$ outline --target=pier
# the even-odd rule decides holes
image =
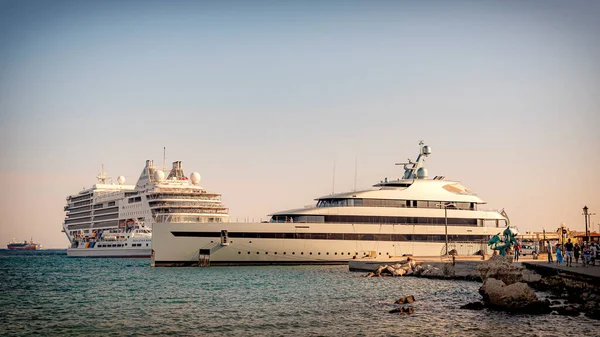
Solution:
[[[551,263],[543,261],[528,261],[522,263],[524,267],[537,273],[543,276],[558,276],[571,279],[583,281],[587,282],[596,286],[600,286],[600,265],[583,267],[583,264],[577,264],[571,267],[567,267],[566,264],[557,265],[555,262]]]

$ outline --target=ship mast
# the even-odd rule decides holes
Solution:
[[[109,176],[108,178],[107,173],[104,168],[104,164],[103,163],[101,169],[96,177],[99,183],[102,184],[106,184],[107,179],[109,179]]]

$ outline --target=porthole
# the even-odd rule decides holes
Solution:
[[[268,252],[265,252],[265,255],[268,255]]]
[[[390,254],[386,252],[386,255],[388,255]]]
[[[336,251],[334,255],[337,255],[337,253]]]
[[[256,253],[257,255],[260,254],[258,251]]]
[[[283,255],[286,255],[286,252],[283,252]]]
[[[318,251],[318,255],[321,255],[320,251],[319,253]]]
[[[379,255],[381,255],[381,252],[379,252]]]
[[[293,252],[292,255],[295,255],[295,252]]]
[[[309,255],[312,255],[312,252],[310,252]]]
[[[241,254],[241,252],[238,252],[238,254]]]
[[[276,255],[279,253],[275,252],[273,253]]]
[[[347,255],[351,255],[349,251]]]
[[[329,252],[327,252],[326,255],[329,255]]]
[[[249,252],[247,252],[247,254],[252,254]]]
[[[305,253],[301,252],[301,256],[302,255]]]
[[[357,252],[354,254],[358,256],[358,252]]]
[[[343,255],[345,253],[341,252],[340,255]]]

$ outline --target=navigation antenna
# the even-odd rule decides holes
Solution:
[[[100,184],[106,184],[107,179],[111,178],[107,176],[107,173],[104,168],[104,164],[103,163],[101,169],[99,172],[96,178]]]
[[[164,147],[163,150],[163,167],[162,171],[165,172],[166,170],[166,147]]]
[[[332,194],[336,193],[334,192],[335,188],[335,180],[336,166],[335,161],[334,159],[333,171],[333,175],[332,190]]]
[[[357,153],[355,156],[355,166],[354,183],[354,187],[353,191],[356,191],[357,177]]]

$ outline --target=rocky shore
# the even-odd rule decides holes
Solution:
[[[479,291],[482,296],[482,302],[470,303],[462,306],[461,309],[481,310],[485,308],[514,313],[541,314],[555,314],[573,316],[578,316],[582,314],[593,319],[600,319],[600,306],[599,287],[593,282],[587,282],[557,275],[551,276],[543,276],[512,263],[512,257],[493,256],[490,260],[481,263],[479,270],[483,283]],[[545,292],[551,295],[545,298],[538,298],[535,291]]]
[[[541,275],[512,262],[512,257],[494,256],[487,261],[467,261],[425,264],[414,260],[410,257],[392,264],[381,266],[364,276],[369,277],[398,277],[409,276],[439,279],[464,280],[482,282],[479,292],[482,297],[481,301],[462,305],[461,309],[481,310],[485,309],[515,313],[540,314],[553,314],[573,316],[585,315],[587,317],[600,320],[600,285],[598,280],[584,280],[567,277],[563,275]],[[408,309],[397,308],[392,312],[405,313],[410,313]]]

